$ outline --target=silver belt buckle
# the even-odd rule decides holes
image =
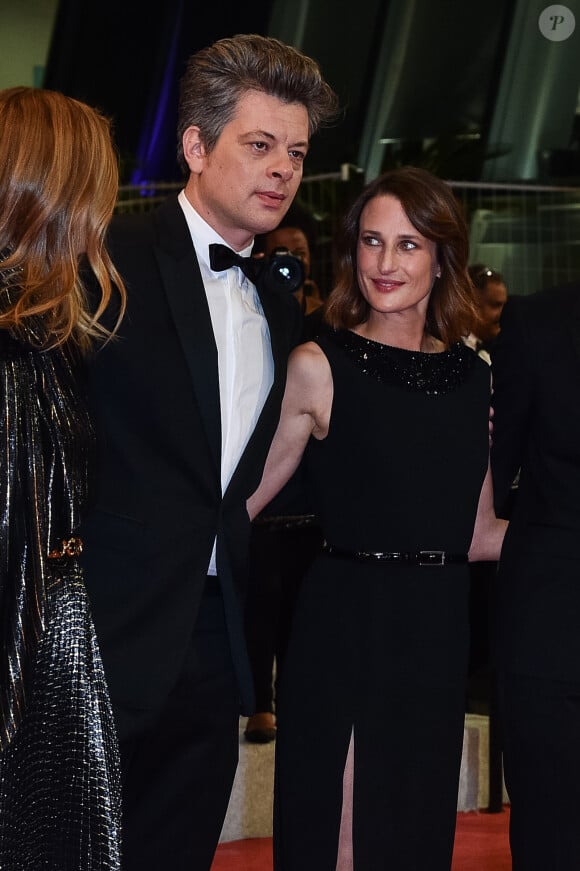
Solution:
[[[420,565],[439,566],[443,566],[445,563],[445,551],[432,551],[422,550],[418,552],[419,563]]]

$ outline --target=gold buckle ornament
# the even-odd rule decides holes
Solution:
[[[66,557],[77,557],[82,553],[83,547],[83,543],[81,537],[71,537],[67,539],[62,539],[60,549],[56,548],[50,551],[48,555],[48,559],[54,559]]]

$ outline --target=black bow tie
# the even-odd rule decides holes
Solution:
[[[222,244],[210,244],[209,248],[210,266],[213,271],[223,271],[228,269],[233,266],[238,266],[250,281],[256,284],[259,268],[259,263],[254,258],[241,256],[230,248]]]

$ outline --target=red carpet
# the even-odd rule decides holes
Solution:
[[[508,837],[509,809],[505,808],[501,813],[470,812],[458,814],[452,871],[511,871],[511,862]],[[267,866],[262,866],[262,871],[266,871]]]
[[[511,867],[508,839],[509,809],[505,808],[501,813],[490,814],[482,812],[458,813],[457,818],[457,826],[452,871],[510,871]],[[211,871],[272,871],[272,843],[270,838],[261,838],[224,843],[219,845]]]

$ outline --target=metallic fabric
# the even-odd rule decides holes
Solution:
[[[0,662],[0,870],[5,871],[118,871],[120,867],[120,763],[113,716],[76,548],[62,548],[74,534],[87,493],[93,434],[69,356],[62,350],[40,351],[34,347],[34,334],[16,336],[0,330],[0,429],[3,456],[0,465],[0,628],[2,647]],[[0,303],[7,298],[6,280],[0,290]]]

